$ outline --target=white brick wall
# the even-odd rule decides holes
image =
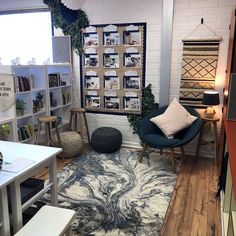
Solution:
[[[222,101],[222,90],[224,86],[226,64],[227,56],[229,29],[230,20],[232,11],[235,9],[236,4],[236,0],[176,0],[175,3],[173,30],[172,53],[171,71],[170,92],[170,101],[175,97],[179,98],[179,87],[181,76],[182,54],[182,39],[186,38],[200,22],[202,17],[204,19],[204,23],[208,25],[215,33],[223,38],[223,40],[220,44],[218,63],[216,79],[216,90],[218,90],[221,96],[221,103]],[[190,38],[211,38],[215,35],[212,33],[203,26],[201,26]],[[208,146],[202,146],[200,154],[209,156],[213,156],[213,149]],[[196,145],[196,139],[189,145],[189,150],[194,150],[193,143]],[[221,117],[221,106],[217,106],[217,115]],[[209,140],[212,130],[207,130],[209,131],[206,135]]]
[[[105,0],[91,0],[85,2],[84,8],[89,18],[91,24],[127,23],[140,22],[147,22],[147,31],[146,76],[146,84],[151,83],[157,102],[159,98],[160,63],[160,40],[161,34],[162,2],[161,0],[150,0],[143,2],[143,0],[121,0],[117,1]],[[121,131],[123,136],[123,145],[138,146],[140,145],[138,136],[133,134],[126,116],[88,113],[87,116],[89,129],[91,134],[97,127],[106,126],[115,127]],[[80,78],[79,73],[79,60],[77,55],[74,55],[74,65],[76,84],[74,92],[77,105],[80,105],[80,93],[79,82]]]
[[[201,18],[204,18],[204,22],[216,33],[224,39],[220,45],[219,57],[216,80],[216,88],[222,96],[222,90],[224,82],[227,54],[230,18],[232,12],[236,5],[236,0],[175,0],[173,30],[172,53],[170,88],[170,101],[175,97],[179,98],[179,88],[181,75],[182,55],[182,39],[186,38],[200,22]],[[146,66],[146,84],[152,83],[156,102],[160,101],[159,100],[160,64],[160,43],[161,33],[162,11],[162,0],[148,0],[144,2],[143,0],[122,0],[118,1],[104,0],[90,0],[85,3],[84,8],[89,17],[91,24],[127,23],[132,22],[147,22],[147,43]],[[132,130],[126,117],[122,116],[95,114],[88,114],[88,120],[90,132],[99,127],[104,126],[109,126],[118,128],[123,133],[123,143],[127,145],[139,145],[139,140],[137,136],[132,134]],[[80,100],[79,75],[79,61],[77,55],[74,55],[74,65],[76,81],[75,92],[75,97],[78,105]],[[205,28],[202,27],[191,36],[197,38],[213,37],[214,35]],[[212,155],[212,149],[201,148],[202,154],[207,155]],[[218,108],[218,115],[220,115],[220,105]],[[191,143],[189,150],[193,149]],[[192,143],[196,144],[196,139]]]

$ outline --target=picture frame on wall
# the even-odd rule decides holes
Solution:
[[[99,96],[95,96],[87,95],[86,94],[85,99],[86,108],[99,109],[100,107],[100,98]]]
[[[140,97],[129,97],[125,96],[124,99],[124,109],[126,110],[137,111],[141,110],[141,108]]]
[[[103,32],[103,40],[104,42],[103,41],[104,46],[119,46],[120,44],[120,40],[119,33],[115,31],[116,32]]]
[[[104,54],[103,55],[103,64],[105,68],[119,68],[119,55],[116,53],[106,53]]]
[[[123,79],[123,85],[124,89],[131,89],[140,90],[141,88],[141,78],[138,76],[124,76]]]
[[[82,30],[84,35],[82,35],[84,44],[82,56],[80,58],[80,67],[81,71],[80,75],[81,83],[80,90],[81,88],[81,107],[86,109],[86,112],[123,115],[132,114],[142,114],[142,103],[143,97],[142,88],[145,87],[146,61],[146,23],[142,22],[130,22],[128,23],[120,23],[100,24],[90,25]]]
[[[104,103],[105,109],[113,110],[117,110],[120,109],[120,101],[119,97],[109,96],[105,96],[104,99]]]
[[[141,66],[141,54],[137,53],[124,53],[124,66],[127,67],[133,67],[140,68]]]
[[[94,68],[99,67],[99,58],[97,54],[84,54],[84,67],[88,67],[86,68],[90,67]]]
[[[85,43],[83,43],[85,47],[98,47],[99,43],[99,38],[97,33],[95,32],[91,32],[93,33],[84,33],[83,36],[83,42]]]
[[[98,90],[100,87],[100,78],[97,76],[85,76],[85,87],[88,89]]]
[[[120,88],[119,77],[117,76],[104,76],[104,88],[107,90],[119,90]]]
[[[123,44],[126,45],[131,46],[129,45],[136,46],[141,46],[142,40],[142,35],[140,31],[136,30],[132,31],[124,31],[123,34]]]

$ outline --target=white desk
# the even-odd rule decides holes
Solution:
[[[0,235],[10,235],[9,215],[8,207],[7,188],[6,188],[8,184],[12,181],[12,177],[4,174],[0,173],[0,222],[1,226],[0,231]]]
[[[22,211],[26,209],[49,189],[51,194],[51,205],[57,206],[58,202],[57,193],[57,172],[56,155],[62,151],[62,149],[58,148],[35,145],[25,144],[13,142],[8,142],[0,141],[0,150],[2,153],[5,161],[9,162],[13,162],[15,159],[20,158],[29,159],[35,162],[23,170],[17,173],[13,172],[9,172],[1,171],[0,177],[1,179],[0,184],[0,206],[2,209],[0,209],[0,221],[3,225],[0,229],[0,236],[6,236],[10,235],[9,228],[9,221],[7,199],[6,186],[9,185],[10,187],[12,207],[12,213],[13,227],[14,233],[18,231],[22,226]],[[29,200],[23,205],[21,205],[21,200],[20,185],[23,181],[32,176],[36,174],[45,167],[49,167],[49,182],[47,187],[41,191],[33,198]],[[1,205],[4,204],[3,209]]]

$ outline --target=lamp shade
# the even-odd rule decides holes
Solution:
[[[203,97],[202,104],[207,105],[218,105],[220,104],[219,93],[216,91],[205,91],[203,95]]]

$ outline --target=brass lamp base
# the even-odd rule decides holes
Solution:
[[[207,107],[205,111],[204,112],[205,117],[208,118],[213,118],[215,114],[216,113],[214,108],[212,107]]]

